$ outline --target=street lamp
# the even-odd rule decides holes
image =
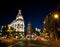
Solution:
[[[58,14],[55,14],[54,17],[55,21],[54,19],[54,30],[56,39],[57,41],[57,37],[56,26],[56,21],[59,17]]]
[[[55,14],[54,17],[56,19],[60,18],[59,17],[58,14]]]

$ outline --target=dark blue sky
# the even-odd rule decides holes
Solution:
[[[56,9],[57,5],[59,2],[57,1],[49,0],[43,1],[45,0],[40,1],[36,0],[37,1],[30,1],[32,0],[28,1],[27,0],[23,1],[9,1],[5,2],[7,1],[2,1],[2,3],[0,5],[0,25],[5,25],[13,21],[18,13],[18,9],[21,9],[22,10],[22,14],[24,18],[25,24],[26,27],[29,21],[30,21],[34,28],[36,27],[41,28],[42,28],[43,24],[44,17],[49,14],[49,13],[55,9]]]

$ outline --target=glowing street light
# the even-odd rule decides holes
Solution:
[[[56,19],[60,18],[59,17],[58,14],[55,14],[54,17]]]

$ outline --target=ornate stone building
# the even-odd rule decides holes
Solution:
[[[13,27],[16,31],[17,33],[18,31],[21,35],[21,33],[24,34],[24,27],[25,27],[24,23],[24,19],[21,13],[21,10],[20,9],[18,15],[17,15],[15,20],[12,20],[14,21],[7,26],[9,26]]]
[[[37,36],[35,33],[35,31],[33,27],[30,22],[28,24],[26,33],[26,37],[28,40],[33,39]]]

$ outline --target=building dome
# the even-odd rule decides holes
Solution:
[[[23,17],[21,13],[21,10],[19,10],[19,12],[17,16],[16,15],[16,19],[22,19],[23,21]]]

